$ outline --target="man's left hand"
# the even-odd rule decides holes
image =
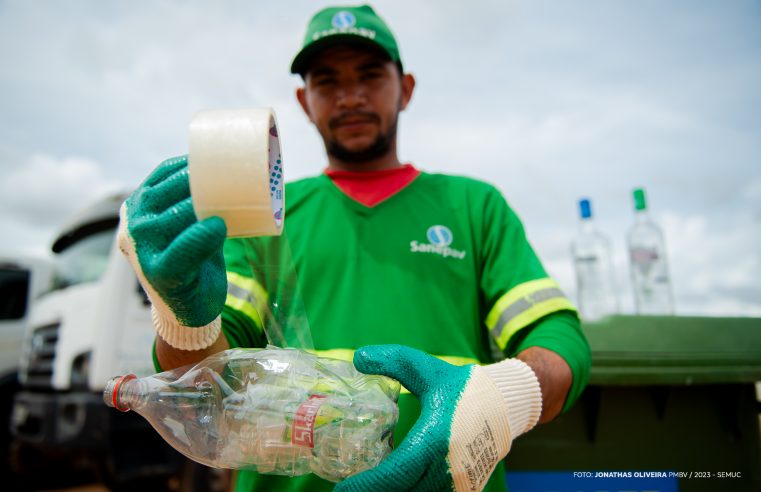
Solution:
[[[538,420],[541,412],[541,392],[536,376],[529,366],[517,359],[510,359],[487,366],[455,366],[415,349],[398,345],[365,346],[354,353],[354,364],[359,371],[370,374],[381,374],[397,379],[421,401],[420,417],[400,445],[376,467],[348,478],[335,487],[338,492],[397,491],[408,490],[421,491],[481,491],[500,460],[506,456],[514,439],[532,428]]]

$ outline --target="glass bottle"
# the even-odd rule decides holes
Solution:
[[[644,188],[638,188],[633,191],[633,196],[635,212],[635,221],[628,231],[627,238],[632,284],[634,295],[635,307],[637,314],[654,315],[671,315],[674,311],[671,283],[668,268],[664,236],[657,224],[652,221],[648,212]]]
[[[618,297],[615,283],[612,256],[612,249],[609,239],[596,228],[594,223],[590,199],[580,199],[579,204],[580,220],[577,234],[572,244],[572,252],[574,261],[579,309],[582,319],[589,321],[596,321],[608,315],[619,312]]]

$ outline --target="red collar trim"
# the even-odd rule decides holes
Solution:
[[[373,207],[398,193],[412,182],[421,172],[409,163],[398,167],[383,170],[362,172],[324,169],[324,173],[333,181],[338,188],[350,198],[368,207]]]

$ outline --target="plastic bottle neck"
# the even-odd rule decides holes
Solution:
[[[109,406],[121,411],[126,412],[130,410],[137,410],[144,405],[146,397],[146,386],[144,382],[138,379],[132,373],[121,377],[114,378],[108,382],[104,391],[104,402]]]

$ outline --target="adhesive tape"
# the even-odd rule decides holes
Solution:
[[[188,165],[191,195],[195,213],[199,220],[212,216],[219,216],[225,221],[229,237],[281,235],[284,213],[283,168],[276,122],[274,112],[268,108],[253,109],[203,111],[196,114],[190,123]]]

